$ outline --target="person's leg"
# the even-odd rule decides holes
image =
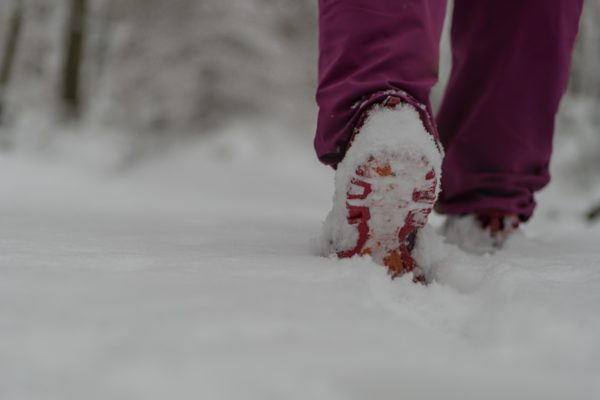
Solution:
[[[438,67],[439,39],[443,23],[446,4],[444,0],[319,0],[319,24],[320,30],[319,83],[317,93],[319,112],[315,144],[318,157],[323,162],[335,167],[343,158],[357,120],[366,108],[386,98],[392,92],[409,102],[423,104],[429,110],[429,91],[437,81]],[[406,92],[410,96],[404,96],[401,92]]]
[[[567,84],[573,46],[578,29],[583,0],[455,0],[452,33],[453,67],[447,91],[438,115],[438,126],[446,154],[443,166],[442,192],[438,205],[439,211],[449,214],[466,214],[486,210],[499,210],[519,215],[524,221],[531,216],[535,206],[534,193],[549,182],[549,165],[555,116]]]
[[[392,278],[412,272],[414,280],[422,282],[425,278],[412,254],[420,230],[425,224],[439,192],[439,177],[441,173],[441,153],[428,99],[430,90],[437,80],[439,39],[445,8],[445,0],[320,0],[320,56],[317,100],[320,108],[315,145],[320,160],[336,168],[333,207],[324,225],[323,240],[328,254],[335,254],[340,258],[369,255],[374,262],[386,266]]]

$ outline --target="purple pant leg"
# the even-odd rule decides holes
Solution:
[[[418,102],[429,107],[429,90],[437,82],[438,67],[439,39],[445,11],[446,0],[319,0],[320,15],[319,19],[320,33],[319,83],[317,93],[319,109],[315,146],[319,160],[334,167],[342,159],[351,136],[355,120],[365,108],[387,96],[385,91],[405,91]]]
[[[548,166],[551,154],[555,115],[567,84],[573,45],[578,28],[583,0],[456,0],[452,32],[453,68],[448,88],[438,116],[438,125],[446,156],[443,167],[442,194],[438,207],[440,211],[452,214],[468,213],[484,209],[497,209],[513,212],[528,220],[535,208],[534,193],[549,182]]]

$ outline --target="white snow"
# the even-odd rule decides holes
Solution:
[[[534,222],[504,249],[492,256],[471,256],[446,243],[429,228],[417,251],[434,279],[429,286],[414,285],[409,277],[391,282],[382,268],[365,259],[339,260],[319,257],[313,241],[329,208],[333,189],[333,172],[317,164],[310,149],[310,138],[291,140],[289,135],[254,134],[259,128],[237,128],[217,138],[188,144],[125,174],[87,165],[65,155],[43,159],[26,154],[0,155],[0,400],[119,399],[309,399],[313,400],[418,399],[566,399],[591,400],[600,398],[600,226],[587,226],[573,217],[565,182],[559,180],[540,197],[541,208]],[[111,149],[98,144],[98,155],[112,156]],[[432,225],[439,226],[442,220],[436,216]]]

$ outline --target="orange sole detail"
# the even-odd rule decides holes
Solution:
[[[425,226],[437,197],[438,178],[434,169],[425,157],[417,157],[408,153],[381,154],[378,158],[372,157],[356,169],[346,196],[347,222],[357,228],[358,238],[354,248],[336,253],[341,258],[370,255],[376,263],[385,266],[393,279],[412,272],[414,281],[425,283],[425,277],[412,256],[418,231]]]

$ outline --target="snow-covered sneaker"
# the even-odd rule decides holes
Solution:
[[[511,235],[518,231],[521,222],[518,215],[498,210],[484,210],[474,214],[449,216],[446,221],[443,230],[447,242],[453,244],[457,245],[463,250],[470,253],[481,254],[492,253],[502,247]]]
[[[415,281],[424,281],[423,273],[411,255],[419,229],[424,226],[438,196],[441,173],[442,149],[425,127],[416,109],[395,97],[388,97],[386,101],[367,110],[358,124],[350,147],[336,171],[333,207],[325,222],[324,234],[329,246],[328,251],[342,258],[369,255],[377,263],[387,267],[392,279],[412,271]]]

